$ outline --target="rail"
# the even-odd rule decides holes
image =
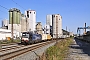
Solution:
[[[1,55],[0,54],[0,59],[5,60],[9,60],[14,58],[15,57],[25,53],[33,50],[41,47],[49,44],[55,42],[54,40],[50,41],[49,41],[41,43],[36,44],[31,46],[32,45],[28,45],[24,47],[21,47],[23,48],[12,52],[11,52]]]

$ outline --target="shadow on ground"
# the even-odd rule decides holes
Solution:
[[[88,54],[86,55],[90,56],[90,43],[84,42],[75,38],[74,39],[76,43],[77,44],[72,44],[68,47],[75,49],[79,49],[83,52],[81,53],[79,53],[78,51],[78,54]],[[73,53],[77,53],[77,52],[75,52]]]

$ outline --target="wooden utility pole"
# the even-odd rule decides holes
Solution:
[[[12,20],[11,25],[11,29],[12,41],[13,43],[13,11],[12,14]]]

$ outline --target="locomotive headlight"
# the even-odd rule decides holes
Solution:
[[[28,40],[25,41],[28,42]]]

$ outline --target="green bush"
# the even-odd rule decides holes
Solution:
[[[68,50],[68,46],[71,44],[72,40],[73,39],[68,38],[66,39],[65,39],[59,42],[53,46],[47,49],[46,54],[46,59],[49,60],[63,60],[67,55]]]

